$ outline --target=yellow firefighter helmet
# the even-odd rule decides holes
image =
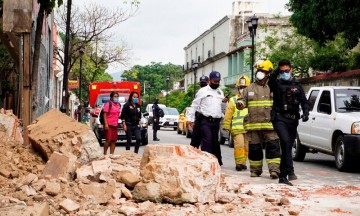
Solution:
[[[239,78],[236,83],[236,87],[246,87],[250,85],[250,78],[248,76],[244,75],[240,77]]]
[[[265,71],[270,72],[273,70],[273,65],[271,61],[267,59],[265,60],[260,60],[255,63],[254,66],[257,70]]]

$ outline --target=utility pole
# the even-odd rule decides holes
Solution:
[[[68,91],[68,73],[69,53],[69,40],[70,40],[69,36],[70,28],[71,14],[71,10],[72,0],[67,0],[67,11],[66,30],[65,37],[64,64],[63,83],[62,100],[62,104],[60,108],[60,111],[64,113],[67,113],[68,107],[68,96],[69,98]]]

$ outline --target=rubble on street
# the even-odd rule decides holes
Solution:
[[[258,215],[359,215],[360,198],[360,188],[353,186],[300,184],[292,187],[278,184],[254,184],[245,181],[234,175],[224,174],[215,157],[190,146],[171,144],[146,145],[143,156],[128,151],[113,155],[103,156],[102,151],[91,129],[58,111],[52,110],[40,117],[29,126],[30,147],[23,144],[21,122],[12,113],[1,110],[0,115],[0,150],[3,154],[0,158],[0,215],[99,215],[103,216],[118,215]]]

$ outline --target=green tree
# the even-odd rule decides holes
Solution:
[[[183,73],[181,65],[175,65],[170,63],[166,64],[152,62],[150,65],[140,66],[142,65],[137,65],[133,66],[130,70],[125,70],[121,77],[128,81],[139,81],[142,86],[141,90],[141,94],[144,94],[144,85],[147,90],[147,94],[151,93],[150,94],[156,97],[162,90],[166,90],[166,77],[168,76],[170,77],[169,86],[169,91],[172,87],[174,82],[181,80],[183,77]],[[152,87],[148,88],[149,84]]]
[[[310,59],[312,59],[314,55],[314,48],[315,42],[295,32],[295,28],[290,30],[282,32],[278,29],[271,29],[269,34],[265,37],[264,41],[260,44],[258,53],[267,58],[271,60],[275,65],[282,59],[289,59],[292,63],[293,69],[295,76],[300,77],[308,77],[311,69]]]
[[[297,29],[299,33],[320,43],[320,45],[324,45],[328,41],[333,41],[338,33],[343,33],[346,35],[345,42],[346,48],[352,48],[359,43],[360,33],[360,22],[357,21],[360,20],[360,0],[344,0],[340,1],[336,0],[289,0],[287,7],[292,13],[290,20]]]

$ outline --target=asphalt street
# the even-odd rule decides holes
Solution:
[[[299,179],[292,182],[295,184],[315,184],[338,185],[347,185],[360,186],[360,168],[350,173],[338,171],[335,166],[334,157],[329,155],[321,154],[314,154],[308,153],[305,158],[304,162],[294,162],[295,171]],[[233,153],[233,148],[228,147],[227,142],[221,146],[223,164],[222,169],[223,173],[234,174],[238,175],[241,182],[250,182],[262,184],[277,183],[277,180],[271,180],[264,159],[264,165],[263,174],[257,178],[250,178],[250,173],[249,169],[244,171],[236,172]],[[150,125],[149,128],[149,145],[154,144],[174,144],[189,145],[191,139],[184,137],[186,136],[178,134],[172,128],[163,128],[158,131],[158,138],[161,140],[157,142],[152,141],[152,130]],[[116,146],[116,152],[125,151],[125,146],[121,143]],[[140,146],[139,154],[143,153],[144,146]],[[133,151],[134,147],[130,149]]]

